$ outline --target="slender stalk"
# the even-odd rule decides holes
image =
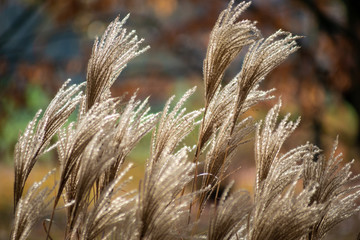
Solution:
[[[50,233],[51,229],[54,216],[56,207],[58,202],[58,198],[56,198],[54,202],[54,206],[53,207],[52,212],[49,223],[49,227],[47,233],[46,240],[48,240],[50,238],[51,240]]]
[[[197,182],[198,170],[198,160],[200,155],[201,149],[202,140],[203,136],[204,125],[205,119],[207,112],[208,108],[208,104],[209,103],[205,102],[205,108],[203,118],[200,127],[196,150],[193,161],[195,164],[194,179],[192,183],[192,187],[191,191],[192,193],[195,192]],[[190,223],[192,207],[194,203],[194,200],[192,200],[189,205],[189,211],[188,224]]]

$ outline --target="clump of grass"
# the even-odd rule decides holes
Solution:
[[[135,93],[128,102],[111,96],[110,88],[127,63],[147,49],[132,30],[129,34],[124,27],[127,17],[113,21],[100,39],[96,39],[88,66],[86,83],[67,87],[69,82],[65,83],[41,117],[39,111],[19,139],[15,148],[14,219],[11,239],[26,239],[35,223],[43,218],[48,206],[52,206],[50,218],[45,226],[46,238],[51,240],[51,228],[56,209],[66,207],[67,223],[64,230],[65,239],[246,239],[253,240],[276,239],[322,239],[333,226],[360,210],[356,203],[360,194],[360,185],[348,185],[360,178],[351,174],[351,162],[341,166],[341,155],[335,155],[337,140],[328,161],[316,146],[308,143],[280,155],[282,145],[299,124],[300,120],[290,121],[288,114],[279,122],[280,100],[268,113],[264,121],[256,122],[250,117],[244,118],[243,113],[259,102],[271,99],[273,90],[259,90],[259,84],[267,74],[298,49],[296,41],[299,37],[283,31],[278,31],[264,40],[254,22],[248,20],[238,21],[239,16],[251,4],[243,2],[235,6],[232,0],[220,15],[211,34],[203,71],[205,92],[203,109],[187,112],[183,105],[195,92],[195,88],[189,89],[177,103],[172,104],[174,97],[169,99],[161,113],[151,114],[147,99],[143,101],[137,100]],[[219,196],[219,187],[226,176],[228,168],[239,145],[246,143],[255,131],[255,153],[256,179],[253,198],[247,191],[231,192],[231,185]],[[42,182],[34,184],[24,196],[23,191],[25,183],[39,156],[55,148],[58,150],[60,183],[51,190],[40,188]],[[146,162],[145,174],[139,188],[129,192],[121,191],[131,178],[126,179],[125,175],[131,166],[127,156],[142,138],[151,132],[152,136],[149,156]],[[222,85],[225,71],[244,46],[250,46],[240,71],[228,84]],[[212,193],[216,195],[215,205],[211,209],[211,216],[206,232],[199,231],[197,225],[202,218],[205,207]],[[199,131],[196,147],[179,146],[183,139],[198,127]],[[65,123],[77,106],[79,110],[78,119],[64,127]],[[300,180],[304,183],[301,192],[294,191]],[[54,146],[48,145],[55,134],[58,140]],[[47,198],[53,190],[56,194],[53,199]],[[64,206],[58,205],[63,196]],[[86,85],[85,94],[80,90]]]

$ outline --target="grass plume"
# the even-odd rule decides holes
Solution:
[[[135,240],[156,239],[242,239],[253,240],[276,239],[322,239],[331,228],[360,210],[357,204],[360,196],[359,176],[352,176],[351,163],[342,164],[341,154],[336,155],[337,139],[332,153],[327,160],[318,147],[309,142],[282,154],[282,145],[300,123],[300,118],[291,122],[289,114],[279,120],[281,100],[270,109],[264,120],[258,121],[250,117],[244,117],[244,113],[258,103],[273,98],[273,90],[260,90],[259,84],[276,67],[299,48],[296,41],[299,37],[280,30],[266,38],[262,37],[254,22],[247,20],[239,20],[240,16],[249,6],[250,2],[235,3],[231,0],[229,5],[220,15],[211,33],[203,65],[204,95],[204,108],[189,112],[183,105],[195,92],[195,88],[190,89],[174,104],[175,95],[167,101],[161,113],[152,113],[147,99],[138,101],[136,93],[126,102],[120,97],[111,96],[110,88],[128,62],[149,48],[141,46],[143,39],[139,39],[135,31],[129,31],[124,27],[128,16],[121,20],[118,16],[108,27],[102,37],[96,39],[88,65],[86,83],[68,86],[69,81],[60,89],[43,114],[39,111],[18,139],[14,156],[14,221],[10,239],[26,239],[37,222],[43,220],[44,212],[48,210],[52,211],[48,226],[45,230],[46,239],[51,239],[53,219],[63,197],[66,210],[66,225],[64,229],[64,239],[131,239]],[[241,144],[251,144],[251,137],[255,135],[254,156],[256,176],[253,196],[245,191],[232,191],[232,184],[228,185],[220,198],[219,187],[228,174],[228,167],[237,157],[236,151]],[[30,187],[27,194],[23,194],[25,183],[39,156],[52,149],[48,144],[55,139],[58,159],[59,184],[51,190],[40,187],[46,178]],[[138,188],[124,193],[123,188],[132,179],[125,177],[132,165],[128,156],[146,134],[152,134],[149,156],[145,160],[145,174]],[[249,46],[239,73],[224,85],[225,71],[245,46]],[[195,147],[183,145],[182,141],[197,129],[199,133]],[[78,107],[78,119],[64,126],[70,115]],[[208,201],[212,193],[216,194],[215,204],[209,208]],[[205,221],[205,211],[210,208],[211,219]],[[300,191],[295,190],[299,182],[304,183]],[[54,188],[55,198],[48,198]]]

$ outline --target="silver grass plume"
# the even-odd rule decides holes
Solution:
[[[91,108],[94,103],[102,101],[106,99],[110,96],[110,88],[128,62],[135,57],[147,50],[149,47],[140,48],[140,45],[144,40],[137,37],[134,30],[128,33],[126,28],[123,27],[129,16],[128,14],[121,22],[118,16],[107,28],[101,39],[97,38],[94,43],[91,56],[88,65],[87,73],[86,104],[86,109]]]
[[[67,80],[63,85],[48,106],[41,118],[40,119],[41,110],[39,110],[33,119],[28,125],[24,133],[19,138],[15,147],[14,158],[15,181],[14,184],[14,211],[16,207],[20,198],[21,198],[26,181],[39,156],[46,151],[46,148],[49,144],[52,138],[58,130],[67,120],[70,115],[75,109],[81,98],[82,94],[80,90],[83,85],[73,85],[67,88],[65,87],[69,84],[70,80]]]
[[[314,152],[310,151],[314,146],[310,144],[306,144],[295,148],[282,155],[274,160],[270,167],[267,177],[261,183],[259,189],[256,189],[255,196],[255,201],[259,201],[263,202],[265,207],[271,203],[276,196],[281,195],[287,187],[291,185],[294,181],[298,181],[299,176],[303,170],[302,166],[298,165],[306,159],[310,159],[314,157]]]
[[[279,65],[291,54],[300,49],[295,40],[301,38],[298,36],[294,36],[290,33],[279,30],[266,39],[260,39],[251,45],[244,59],[241,71],[236,77],[238,80],[237,96],[236,100],[234,118],[236,119],[243,110],[242,110],[244,103],[248,97],[249,93],[264,79],[266,75]]]
[[[253,122],[251,118],[247,118],[238,123],[237,124],[233,131],[231,131],[233,128],[233,120],[232,122],[233,116],[229,114],[221,127],[218,132],[211,141],[211,145],[209,150],[204,161],[204,167],[203,172],[206,174],[202,181],[201,185],[201,189],[203,189],[210,185],[213,187],[209,190],[201,193],[199,202],[200,206],[200,211],[202,211],[206,201],[207,201],[211,194],[215,189],[221,182],[227,169],[230,164],[233,157],[234,151],[238,146],[246,142],[245,137],[254,130],[254,126]]]
[[[299,39],[299,36],[294,36],[290,33],[280,30],[265,39],[261,39],[252,44],[246,55],[244,59],[243,65],[241,70],[237,77],[240,85],[239,90],[240,90],[246,93],[254,87],[258,83],[263,80],[266,75],[279,65],[291,54],[300,49],[295,40]],[[238,100],[239,101],[246,99],[240,97]],[[244,97],[248,96],[244,93]]]
[[[137,202],[137,218],[138,226],[137,231],[138,235],[138,239],[157,239],[159,240],[180,238],[189,234],[188,226],[186,223],[188,212],[187,207],[191,199],[188,195],[178,196],[182,190],[193,178],[193,173],[195,165],[187,160],[188,147],[184,147],[175,154],[161,154],[151,167],[147,166],[144,179],[140,190]]]
[[[226,240],[235,239],[241,236],[238,232],[241,227],[246,225],[248,217],[252,208],[252,204],[250,196],[248,192],[244,191],[238,191],[229,195],[230,188],[232,187],[233,183],[232,183],[227,186],[218,204],[218,206],[214,206],[212,215],[210,218],[210,222],[208,230],[207,240],[216,240],[221,239]]]
[[[40,182],[35,182],[29,189],[27,193],[23,198],[19,199],[15,212],[15,219],[13,224],[13,228],[11,234],[11,240],[24,240],[28,238],[31,231],[34,225],[44,216],[44,212],[50,204],[53,199],[48,199],[53,190],[55,186],[51,189],[45,188],[40,190],[41,185],[45,182],[48,177],[55,172],[55,168],[47,174]]]
[[[281,105],[281,100],[268,113],[265,119],[263,128],[259,122],[256,130],[255,147],[256,178],[254,206],[253,214],[250,219],[249,239],[290,239],[298,239],[309,232],[309,228],[316,222],[320,215],[322,209],[322,205],[315,204],[310,206],[310,200],[315,191],[317,186],[314,181],[310,182],[299,195],[295,196],[295,186],[300,179],[302,172],[302,165],[298,165],[305,159],[312,159],[316,153],[312,150],[313,146],[308,144],[296,148],[282,155],[279,154],[282,145],[286,139],[295,129],[299,123],[299,119],[295,122],[289,120],[290,114],[287,115],[277,124],[278,117]]]
[[[253,240],[273,239],[282,240],[295,240],[300,238],[308,233],[310,228],[315,224],[320,215],[322,209],[322,205],[315,205],[309,206],[309,202],[312,194],[315,192],[316,186],[315,184],[310,185],[297,195],[295,195],[295,186],[297,182],[295,179],[289,188],[284,192],[286,193],[276,195],[267,206],[263,203],[263,199],[259,198],[255,201],[254,212],[250,219],[249,232],[246,239]]]
[[[295,40],[299,38],[298,36],[293,36],[289,33],[281,31],[275,33],[265,40],[264,39],[256,40],[261,36],[254,24],[247,20],[236,23],[235,22],[239,15],[251,4],[243,2],[238,5],[233,9],[233,1],[231,1],[227,9],[222,12],[211,34],[207,54],[204,63],[205,100],[205,114],[203,126],[201,128],[199,140],[200,146],[204,145],[216,128],[220,125],[219,120],[224,113],[230,112],[234,112],[233,121],[235,123],[240,115],[244,112],[251,106],[262,100],[270,98],[269,93],[273,90],[267,91],[261,91],[257,90],[259,84],[267,74],[298,49]],[[224,89],[220,91],[220,86],[224,72],[233,59],[235,58],[244,45],[252,44],[248,52],[245,57],[241,71]],[[223,94],[229,94],[236,100],[231,100],[230,96]],[[219,117],[213,113],[220,113]],[[236,104],[231,105],[229,100]],[[229,33],[231,37],[227,36]]]
[[[295,159],[291,159],[292,155],[298,155],[297,151],[302,151],[302,149],[298,149],[292,154],[288,154],[290,158],[289,160],[285,157],[278,157],[282,145],[286,139],[295,129],[299,125],[300,118],[298,118],[296,122],[289,121],[290,114],[286,115],[277,126],[278,115],[279,115],[281,104],[280,100],[268,113],[264,121],[264,125],[261,129],[261,121],[257,126],[255,138],[255,162],[257,171],[256,174],[255,193],[257,194],[262,191],[264,182],[265,182],[270,172],[270,170],[274,170],[274,164],[278,165],[286,170],[294,164]],[[289,164],[284,166],[280,164]]]
[[[248,44],[253,43],[250,48],[246,56],[240,73],[228,84],[222,89],[220,89],[220,80],[212,94],[210,101],[206,101],[205,116],[201,125],[200,130],[198,146],[195,156],[195,163],[198,159],[198,156],[206,142],[214,133],[218,132],[218,136],[214,137],[217,142],[212,145],[217,146],[208,152],[204,170],[209,173],[203,182],[202,187],[207,186],[211,175],[219,184],[223,178],[217,174],[225,171],[230,161],[226,159],[239,144],[246,134],[250,133],[252,129],[248,126],[244,129],[241,128],[245,124],[237,123],[239,116],[259,101],[271,98],[270,91],[258,91],[259,84],[269,72],[284,60],[292,53],[298,49],[295,41],[298,37],[282,31],[279,31],[265,40],[261,39],[257,41],[248,36],[249,40]],[[249,4],[241,3],[237,7],[244,10]],[[206,95],[208,87],[211,89],[210,82],[205,81]],[[224,14],[229,14],[232,5],[232,1]],[[224,19],[236,19],[236,13],[233,17],[228,16]],[[200,209],[203,204],[206,198],[200,200]],[[227,51],[235,51],[231,47]],[[214,112],[220,115],[221,116],[214,115]],[[219,20],[224,16],[220,15]],[[285,38],[280,38],[285,34]],[[210,45],[213,44],[210,39]],[[213,28],[216,29],[217,25]]]
[[[318,239],[322,239],[328,231],[340,222],[354,214],[359,212],[360,208],[357,202],[360,196],[360,186],[353,184],[358,182],[360,178],[360,175],[352,176],[352,173],[350,169],[354,161],[352,161],[343,165],[342,153],[336,154],[338,143],[338,139],[336,139],[330,156],[327,160],[324,155],[319,153],[317,149],[313,150],[319,154],[314,157],[306,159],[304,162],[304,187],[308,186],[312,182],[316,182],[318,186],[311,198],[310,204],[322,203],[325,207],[321,213],[321,217],[312,229],[311,233],[307,236],[309,240]]]
[[[112,142],[113,135],[112,128],[101,128],[94,136],[84,150],[78,161],[76,166],[72,172],[71,176],[66,185],[65,204],[69,205],[68,208],[68,222],[67,226],[69,230],[73,230],[75,223],[80,217],[84,210],[88,209],[89,205],[94,202],[94,196],[91,195],[93,187],[104,172],[115,160],[114,156],[110,155],[108,150],[113,147]]]
[[[163,155],[166,156],[174,152],[175,149],[178,145],[189,133],[193,131],[194,127],[199,123],[196,119],[202,112],[202,110],[198,110],[186,113],[186,108],[182,108],[187,99],[194,93],[196,88],[194,87],[186,92],[177,103],[173,109],[169,111],[171,102],[172,102],[175,96],[173,96],[167,101],[165,105],[162,113],[159,120],[159,124],[153,134],[151,144],[151,158],[149,161],[150,166],[159,159],[161,159]]]
[[[224,11],[220,15],[210,35],[210,37],[206,57],[203,64],[203,70],[205,90],[205,106],[207,107],[217,90],[221,82],[226,69],[235,58],[239,54],[243,47],[254,42],[258,38],[260,34],[258,30],[255,26],[255,23],[248,20],[237,22],[239,15],[251,4],[243,2],[233,7],[234,1],[232,0]]]
[[[87,240],[95,239],[108,230],[109,238],[114,231],[116,230],[116,226],[121,230],[123,238],[130,239],[131,234],[125,234],[128,227],[135,224],[131,221],[135,219],[135,211],[134,206],[136,198],[133,190],[124,194],[118,195],[119,193],[131,179],[131,177],[123,182],[123,180],[126,174],[132,166],[130,163],[126,168],[124,168],[112,183],[108,185],[104,191],[101,194],[92,209],[84,209],[83,216],[77,220],[82,222],[81,239],[89,239]]]
[[[79,167],[78,162],[86,147],[94,136],[102,129],[111,128],[119,117],[115,110],[117,104],[114,99],[107,99],[109,100],[99,103],[95,103],[89,111],[85,114],[75,123],[70,123],[68,127],[64,129],[60,129],[58,134],[59,136],[59,142],[57,146],[60,164],[60,180],[59,187],[55,201],[55,207],[68,180],[72,176],[71,182],[73,182],[72,187],[77,181],[75,168]],[[71,191],[71,195],[75,193]]]
[[[224,119],[226,119],[230,112],[234,112],[235,105],[234,104],[234,99],[237,99],[238,93],[239,84],[238,83],[239,79],[236,77],[222,88],[219,87],[209,105],[204,117],[202,129],[199,139],[200,145],[201,150],[215,131],[216,132],[224,122]],[[240,115],[247,111],[251,107],[262,101],[268,100],[274,98],[271,94],[275,89],[264,91],[258,89],[259,85],[257,83],[251,90],[242,104],[239,114]]]
[[[136,100],[136,95],[135,93],[120,114],[119,121],[116,125],[113,130],[114,134],[112,141],[112,147],[108,149],[109,154],[111,153],[115,160],[111,165],[105,172],[101,182],[99,182],[98,191],[101,192],[103,188],[115,179],[126,157],[141,139],[150,131],[151,131],[156,124],[157,123],[159,114],[149,114],[150,108],[146,105],[148,105],[148,98],[143,101]]]

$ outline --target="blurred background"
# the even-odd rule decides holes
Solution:
[[[19,134],[23,130],[39,108],[45,108],[65,80],[71,78],[73,83],[85,82],[87,64],[95,37],[101,35],[109,23],[117,16],[131,15],[126,25],[127,29],[136,29],[138,35],[145,39],[145,44],[152,47],[146,53],[134,59],[122,73],[112,88],[113,96],[120,96],[127,92],[130,96],[137,88],[140,99],[149,95],[153,111],[160,111],[165,101],[173,94],[180,96],[190,87],[198,85],[197,93],[188,104],[189,109],[201,108],[203,104],[202,62],[205,56],[209,34],[221,10],[226,7],[228,0],[48,0],[0,0],[0,200],[0,239],[7,239],[12,218],[13,150]],[[315,143],[328,153],[335,138],[339,135],[339,152],[343,151],[345,160],[357,159],[353,167],[354,172],[360,173],[360,120],[360,14],[360,2],[355,0],[254,0],[251,6],[241,17],[258,21],[258,26],[265,38],[280,28],[305,37],[298,41],[301,49],[268,76],[262,84],[262,89],[276,88],[275,96],[281,96],[283,101],[283,111],[302,117],[301,125],[284,146],[284,151],[309,141]],[[237,180],[237,186],[252,191],[254,180],[253,147],[252,142],[241,147],[238,161],[234,163],[233,169],[243,166],[232,178]],[[338,226],[329,234],[327,239],[355,239],[360,229],[360,216],[356,215]],[[139,179],[143,170],[143,163],[148,154],[148,136],[129,157],[136,163],[132,173]],[[29,183],[41,179],[51,166],[56,165],[56,153],[51,153],[40,160],[30,176]],[[256,119],[262,119],[276,100],[257,105],[250,113]],[[229,81],[240,69],[244,51],[226,73],[225,81]],[[192,134],[189,141],[196,139],[196,134]],[[135,180],[134,187],[138,186]]]

